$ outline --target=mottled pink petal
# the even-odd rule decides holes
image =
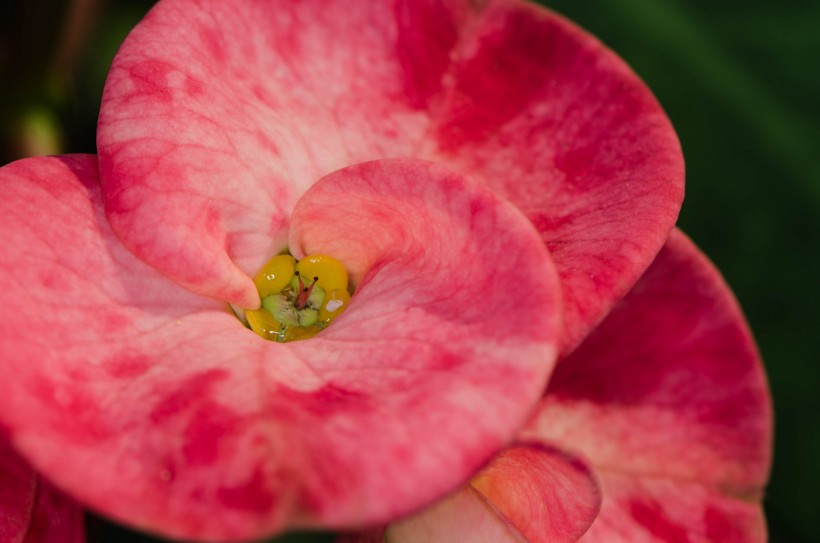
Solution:
[[[399,0],[357,2],[355,10],[343,1],[264,2],[165,0],[132,33],[113,62],[103,100],[97,138],[107,213],[115,231],[137,255],[193,290],[250,307],[258,303],[249,278],[266,258],[283,247],[289,214],[298,196],[319,177],[346,165],[382,157],[413,156],[448,163],[473,174],[521,207],[539,230],[556,259],[564,283],[566,323],[562,349],[569,351],[641,274],[663,242],[676,217],[682,195],[683,167],[677,139],[655,99],[631,71],[593,38],[552,13],[516,0],[482,2]]]
[[[601,514],[587,533],[580,539],[580,543],[763,543],[767,540],[764,516],[760,502],[750,502],[694,481],[679,481],[662,478],[640,478],[608,471],[601,474],[604,498]]]
[[[432,155],[480,177],[492,188],[519,206],[536,226],[554,257],[564,288],[565,329],[561,350],[568,353],[627,291],[647,267],[664,242],[677,217],[683,195],[683,161],[677,137],[656,99],[623,61],[592,37],[561,17],[532,4],[516,0],[492,0],[460,46],[459,57],[451,69],[446,97],[435,114]]]
[[[300,194],[324,174],[367,159],[414,155],[429,122],[422,108],[439,79],[455,36],[453,17],[445,3],[414,0],[358,2],[353,10],[348,2],[316,0],[302,2],[219,0],[161,1],[127,39],[113,63],[105,88],[98,131],[98,146],[107,213],[115,232],[142,258],[194,290],[251,307],[258,302],[251,281],[241,273],[252,274],[284,244],[290,212]],[[421,22],[433,32],[421,30]]]
[[[34,472],[30,466],[14,451],[4,437],[0,436],[0,540],[4,543],[81,543],[85,540],[83,513],[82,508],[53,487]]]
[[[362,277],[348,310],[332,326],[312,340],[285,344],[267,342],[242,326],[223,304],[190,293],[142,263],[118,243],[104,218],[93,156],[21,160],[0,170],[0,228],[13,234],[0,252],[4,276],[0,371],[15,376],[15,386],[0,398],[0,416],[23,453],[37,468],[97,510],[134,525],[180,538],[246,539],[297,526],[355,527],[382,522],[418,507],[453,489],[510,439],[540,393],[555,358],[560,309],[558,279],[537,233],[516,208],[460,177],[431,164],[406,161],[366,164],[335,173],[317,184],[296,208],[294,239],[302,241],[330,230],[349,241],[334,246],[344,262],[350,248],[365,247],[373,258],[369,269],[350,267]],[[351,211],[349,217],[332,214],[315,224],[306,219],[335,204]],[[447,236],[435,239],[417,225],[426,225]],[[354,215],[377,204],[382,215]],[[376,248],[383,240],[399,240],[403,243]],[[371,233],[359,242],[352,236]]]
[[[512,526],[516,527],[529,543],[573,543],[588,529],[598,514],[601,503],[601,493],[593,473],[583,461],[558,450],[538,443],[521,442],[504,450],[471,483]]]
[[[598,328],[555,372],[540,410],[524,435],[556,443],[585,455],[605,481],[605,523],[609,528],[594,528],[592,533],[605,535],[593,541],[615,541],[617,533],[627,534],[617,541],[715,541],[758,541],[762,533],[758,506],[771,461],[771,406],[764,373],[749,331],[738,306],[718,272],[684,235],[676,230],[644,277]],[[636,508],[671,522],[669,536],[644,539],[630,535],[644,529],[634,524],[652,515],[624,515],[617,510],[633,507],[620,502],[628,499],[640,504]],[[712,533],[723,525],[738,537],[704,539],[703,533]],[[676,504],[677,492],[682,496],[679,510]],[[606,496],[611,487],[617,494]]]

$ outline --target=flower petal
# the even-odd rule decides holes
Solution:
[[[765,377],[753,340],[738,306],[717,271],[683,234],[676,231],[647,273],[619,307],[554,374],[540,413],[530,430],[534,433],[578,449],[597,467],[645,475],[697,481],[753,497],[758,495],[768,476],[771,448],[771,407]]]
[[[248,277],[282,247],[289,214],[298,196],[319,177],[349,164],[385,157],[412,156],[450,163],[480,178],[526,211],[555,255],[564,284],[567,331],[562,349],[568,352],[628,289],[659,250],[676,217],[682,195],[683,171],[679,146],[668,121],[650,93],[619,59],[589,36],[554,14],[516,0],[486,2],[401,0],[362,2],[353,10],[346,1],[260,2],[178,0],[161,2],[131,34],[114,60],[103,99],[97,138],[107,213],[116,232],[138,256],[193,290],[250,307],[259,304]],[[163,235],[155,235],[159,217]]]
[[[36,498],[37,477],[31,468],[14,452],[9,443],[4,440],[0,440],[0,540],[12,543],[22,543],[26,532],[35,506]]]
[[[603,481],[604,503],[601,515],[582,542],[648,542],[765,541],[765,527],[759,503],[769,469],[771,450],[771,406],[765,378],[753,341],[738,306],[717,271],[682,233],[674,231],[664,249],[639,283],[584,343],[557,368],[539,411],[524,435],[566,445],[587,457]]]
[[[316,358],[313,368],[350,390],[373,388],[372,378],[394,391],[390,410],[405,421],[398,430],[406,436],[428,436],[419,454],[441,460],[453,455],[446,441],[433,440],[428,434],[432,424],[439,435],[456,435],[477,445],[491,438],[498,448],[514,435],[515,419],[528,413],[528,402],[551,367],[557,335],[558,284],[545,251],[531,225],[509,203],[441,166],[408,158],[363,163],[328,175],[307,192],[294,211],[291,246],[295,253],[329,253],[344,263],[358,289],[349,308],[321,337],[328,342],[326,355]],[[368,463],[386,462],[380,471],[385,474],[398,463],[406,473],[413,465],[399,449],[381,457],[374,451]],[[370,497],[375,503],[406,492],[409,499],[420,480],[408,477],[408,489],[395,484]],[[443,469],[437,479],[425,477],[425,486],[448,490],[443,481],[457,481]],[[418,410],[441,413],[434,421],[427,416],[415,421],[405,413]],[[470,461],[463,444],[459,454],[475,470],[481,462]],[[463,466],[452,466],[463,478],[472,473]],[[449,389],[454,378],[464,388],[458,393]],[[367,353],[355,363],[352,354]]]
[[[15,452],[4,438],[0,437],[0,541],[7,543],[81,543],[85,540],[83,512],[82,508],[39,477],[25,461]]]
[[[595,477],[587,465],[579,459],[539,443],[521,442],[502,451],[482,473],[473,480],[472,484],[510,524],[516,527],[528,543],[573,543],[586,531],[598,515],[601,503],[601,494]]]
[[[682,155],[675,132],[655,98],[623,61],[592,37],[559,16],[527,2],[501,0],[491,2],[460,47],[460,54],[447,76],[452,79],[441,107],[435,113],[433,160],[451,163],[485,181],[489,186],[520,207],[541,232],[559,271],[564,291],[565,328],[562,351],[567,354],[629,289],[653,260],[675,222],[682,199],[684,175]]]
[[[573,543],[587,530],[600,510],[601,493],[592,472],[578,459],[542,444],[520,442],[504,450],[464,488],[411,516],[391,524],[383,537],[383,530],[342,538],[343,543],[366,543],[387,541],[391,543],[414,543],[452,541],[486,542]]]
[[[3,231],[14,233],[0,253],[4,276],[0,370],[15,377],[16,386],[0,398],[0,417],[27,458],[54,481],[96,509],[137,526],[181,538],[248,539],[293,526],[351,527],[381,522],[410,511],[456,487],[512,437],[541,391],[555,358],[560,313],[558,280],[536,231],[514,207],[460,177],[431,164],[406,161],[364,164],[329,176],[307,194],[296,210],[294,236],[304,248],[325,230],[352,237],[358,227],[363,239],[348,238],[348,246],[372,249],[380,240],[401,239],[402,245],[382,247],[362,276],[348,310],[315,339],[283,345],[263,340],[247,329],[220,303],[190,293],[141,262],[119,244],[103,218],[93,156],[22,160],[0,170],[0,220]],[[314,223],[306,219],[334,203],[363,215]],[[376,203],[383,212],[376,233],[364,210]],[[448,236],[436,239],[418,225],[426,225]]]
[[[585,536],[580,539],[581,543],[762,543],[767,540],[765,522],[761,505],[726,495],[719,490],[693,482],[646,478],[637,479],[631,476],[606,471],[601,477],[604,494],[604,500],[601,514]]]
[[[453,17],[443,3],[426,1],[362,2],[352,9],[342,1],[266,2],[181,0],[160,2],[126,40],[114,61],[106,83],[98,131],[98,147],[107,214],[115,231],[138,256],[195,291],[248,306],[259,304],[252,283],[243,273],[253,275],[271,255],[282,249],[290,212],[300,194],[320,177],[342,167],[365,160],[393,156],[412,156],[429,122],[420,105],[435,77],[414,67],[438,64],[438,73],[446,66]],[[422,19],[442,32],[428,35],[417,26]],[[158,221],[163,235],[156,235]]]

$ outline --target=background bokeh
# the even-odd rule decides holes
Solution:
[[[766,502],[772,543],[820,542],[820,258],[820,3],[815,0],[759,1],[722,0],[620,0],[616,2],[579,2],[572,0],[550,0],[544,3],[585,27],[625,58],[653,89],[679,132],[687,162],[687,196],[679,222],[720,268],[740,299],[755,333],[767,367],[776,408],[775,463]],[[108,65],[122,39],[154,2],[143,0],[31,0],[14,2],[0,0],[0,163],[35,154],[94,151],[96,114]],[[157,541],[125,531],[93,517],[88,528],[96,541],[116,542]],[[330,541],[330,536],[290,536],[282,541]]]

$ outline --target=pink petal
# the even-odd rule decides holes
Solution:
[[[359,3],[351,10],[348,2],[258,2],[181,0],[161,2],[128,38],[114,61],[103,99],[98,136],[106,209],[114,230],[137,255],[193,290],[250,307],[259,303],[248,277],[271,255],[283,247],[289,214],[298,196],[320,176],[349,164],[382,157],[415,156],[452,164],[473,174],[521,207],[536,225],[555,257],[564,285],[566,332],[562,349],[568,352],[631,286],[661,246],[676,217],[682,195],[683,171],[679,145],[666,117],[650,93],[627,67],[594,39],[557,16],[523,2],[502,0],[480,4],[459,0],[445,2],[399,0]],[[163,235],[155,235],[160,217]]]
[[[678,481],[666,479],[638,478],[606,471],[602,476],[604,502],[600,516],[580,542],[591,543],[763,543],[767,540],[765,522],[761,504],[738,498],[696,482]]]
[[[24,460],[18,456],[5,439],[0,436],[0,540],[4,543],[81,543],[85,540],[83,510],[75,503],[38,476]]]
[[[683,161],[677,136],[655,98],[623,61],[592,37],[555,14],[523,1],[492,1],[460,46],[460,56],[449,73],[452,83],[440,108],[435,113],[435,156],[477,176],[522,209],[539,230],[554,257],[564,288],[565,330],[561,350],[567,354],[629,289],[651,262],[677,218],[683,194]]]
[[[573,543],[586,531],[598,515],[601,503],[601,494],[596,480],[592,472],[584,462],[565,453],[538,443],[520,443],[502,451],[472,484],[511,525],[515,526],[529,543]]]
[[[426,113],[418,108],[433,77],[429,72],[410,73],[413,64],[423,63],[440,73],[454,38],[449,11],[438,1],[359,2],[353,10],[347,2],[265,2],[184,0],[160,3],[129,36],[114,61],[105,88],[98,132],[101,172],[108,216],[115,231],[135,253],[162,271],[196,291],[251,307],[259,302],[250,280],[241,273],[253,275],[270,256],[283,249],[290,212],[300,194],[320,177],[339,168],[368,159],[413,155],[429,124]],[[427,36],[417,28],[422,17],[436,28],[441,27],[442,35]],[[162,235],[156,235],[157,219],[162,218]]]
[[[767,479],[771,453],[771,407],[765,377],[753,340],[736,301],[714,267],[682,233],[675,232],[648,272],[630,294],[581,347],[563,363],[553,377],[540,414],[531,431],[582,451],[597,466],[628,471],[635,474],[670,477],[720,486],[756,496]]]
[[[763,533],[759,504],[771,461],[771,405],[763,370],[749,331],[738,306],[718,272],[683,234],[676,230],[643,279],[595,331],[555,372],[539,412],[524,435],[561,444],[586,456],[604,480],[604,511],[590,532],[589,541],[760,541]]]
[[[592,473],[582,461],[539,443],[519,443],[502,451],[468,486],[413,515],[390,525],[384,538],[381,530],[343,538],[340,543],[376,543],[384,541],[391,543],[415,543],[453,541],[500,543],[506,542],[553,543],[573,543],[588,529],[599,512],[601,496],[597,483]]]
[[[36,502],[37,476],[30,467],[13,450],[8,442],[4,439],[0,439],[0,541],[7,541],[11,543],[22,543],[26,534]]]
[[[103,218],[93,157],[27,159],[0,170],[0,227],[14,236],[0,251],[4,275],[0,370],[15,377],[16,386],[0,399],[0,416],[29,460],[56,482],[99,511],[140,527],[180,538],[248,539],[293,526],[351,527],[382,522],[416,508],[457,486],[511,438],[537,397],[554,362],[560,309],[557,277],[536,231],[514,207],[462,178],[430,164],[404,160],[360,165],[334,174],[317,184],[296,207],[293,237],[303,247],[332,232],[348,242],[334,245],[341,259],[357,254],[371,255],[370,269],[356,268],[363,260],[351,260],[351,269],[362,278],[347,312],[315,339],[283,345],[265,341],[240,325],[221,303],[189,293],[140,262],[119,244]],[[318,217],[335,205],[353,216]],[[402,240],[401,244],[377,247],[384,240]],[[356,232],[373,234],[358,241]],[[431,239],[430,230],[447,235]]]

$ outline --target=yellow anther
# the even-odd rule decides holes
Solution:
[[[348,283],[348,275],[346,270],[342,264],[337,260],[326,255],[318,254],[306,256],[296,264],[296,269],[302,276],[311,279],[318,277],[317,284],[326,291],[341,290],[346,290]]]
[[[294,275],[296,268],[296,260],[290,255],[276,255],[255,275],[254,282],[261,298],[278,293],[288,285]]]
[[[254,332],[263,338],[268,340],[277,341],[279,336],[282,325],[265,309],[257,310],[245,310],[245,315],[249,324]]]
[[[350,299],[350,295],[348,291],[344,289],[336,289],[327,293],[324,303],[319,311],[318,321],[325,326],[331,322],[346,309]]]
[[[293,327],[288,327],[284,335],[283,341],[287,342],[306,339],[310,338],[316,335],[322,329],[316,325],[306,327],[295,326]]]

